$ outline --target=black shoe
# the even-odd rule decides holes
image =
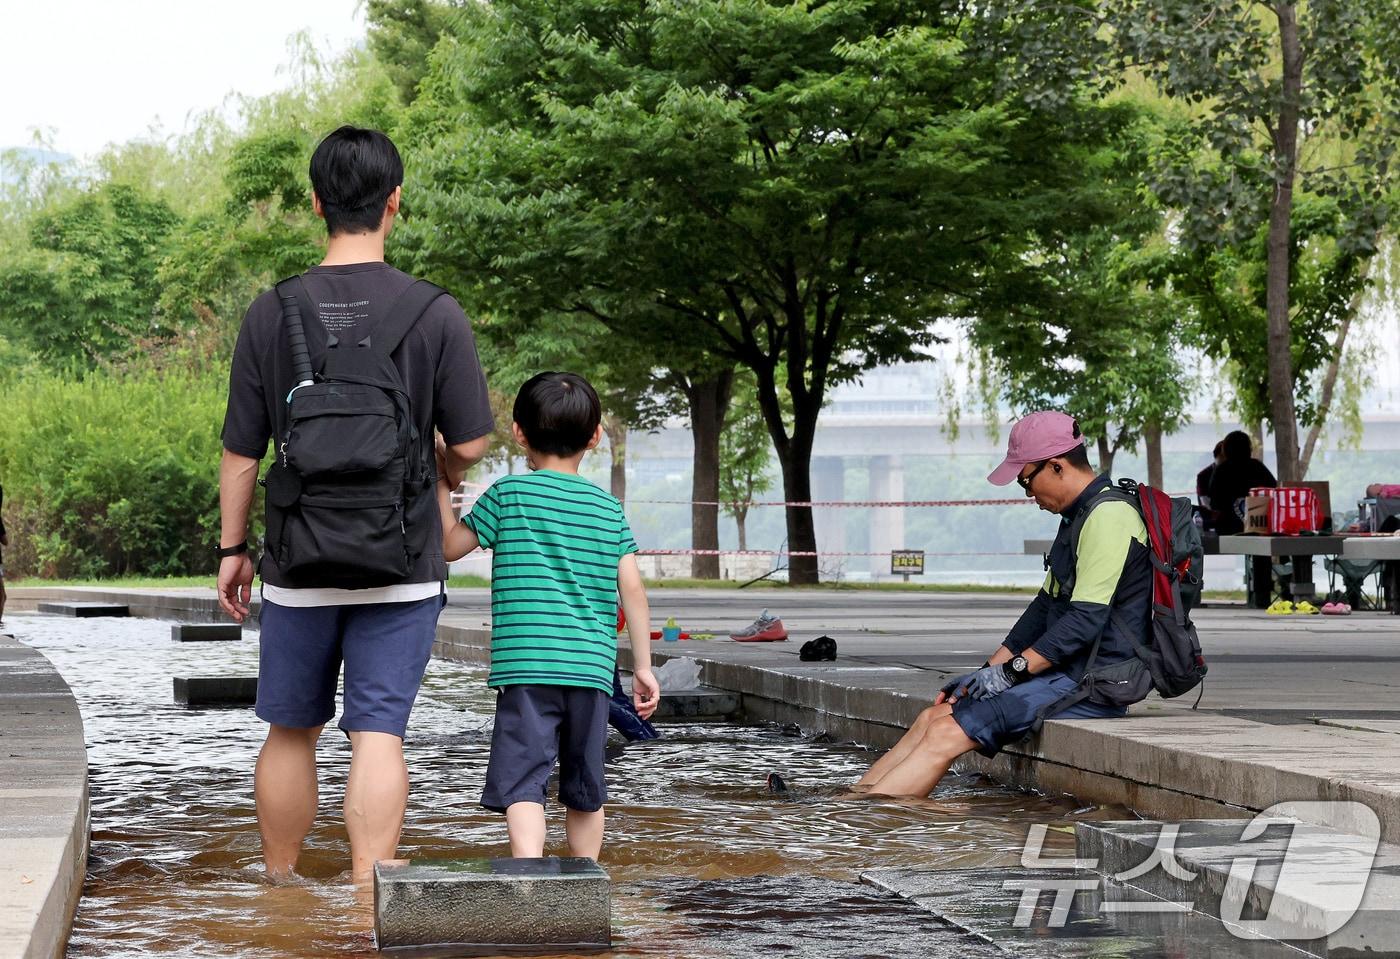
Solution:
[[[800,648],[799,657],[801,661],[834,661],[837,656],[837,644],[831,637],[823,635],[806,643]]]
[[[766,778],[766,786],[769,793],[776,795],[787,795],[788,789],[782,777],[777,772],[770,772]]]

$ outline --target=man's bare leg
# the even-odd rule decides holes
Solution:
[[[255,802],[267,872],[271,876],[284,876],[294,871],[304,842],[316,815],[318,799],[315,748],[322,727],[303,729],[271,725],[255,766]]]
[[[907,756],[878,780],[868,785],[868,791],[873,794],[895,796],[927,797],[943,777],[954,760],[977,746],[949,714],[929,722],[924,734]]]
[[[374,862],[395,858],[404,818],[409,788],[408,774],[402,751],[402,738],[383,732],[353,731],[348,734],[353,748],[343,810],[351,848],[353,882],[358,886],[371,884]]]
[[[952,706],[950,702],[928,707],[921,711],[914,723],[899,741],[867,770],[854,786],[858,788],[865,788],[878,781],[891,770],[904,761],[915,749],[934,720],[951,714]]]
[[[601,853],[604,831],[604,811],[601,809],[590,812],[568,809],[566,813],[566,835],[571,856],[598,859]]]
[[[544,806],[536,802],[522,801],[511,804],[506,811],[507,824],[512,858],[537,858],[543,856],[546,834],[546,823]]]

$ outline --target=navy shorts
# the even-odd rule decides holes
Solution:
[[[607,798],[604,768],[609,695],[599,690],[583,687],[523,684],[499,687],[489,762],[481,805],[499,813],[518,801],[545,804],[547,784],[557,758],[560,769],[558,801],[567,808],[585,812],[601,810]]]
[[[269,723],[292,728],[315,728],[334,717],[337,680],[344,664],[343,710],[338,726],[346,732],[382,732],[402,737],[431,653],[439,613],[446,599],[441,595],[411,602],[311,607],[287,607],[263,600],[260,616],[260,657],[256,716]]]
[[[1030,733],[1036,721],[1037,712],[1044,706],[1051,704],[1074,689],[1077,683],[1066,674],[1056,672],[1037,676],[988,699],[978,700],[966,697],[954,703],[952,715],[967,736],[978,744],[977,751],[989,757],[995,756],[1003,747],[1020,741]],[[1064,719],[1089,718],[1116,718],[1126,714],[1126,708],[1102,705],[1083,700],[1047,718]]]

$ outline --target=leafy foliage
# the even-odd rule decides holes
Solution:
[[[178,220],[167,203],[124,184],[104,183],[89,191],[71,196],[55,206],[41,211],[28,222],[28,246],[13,250],[0,264],[0,334],[52,363],[89,366],[129,344],[131,338],[162,330],[154,308],[158,293],[156,272],[161,246]]]
[[[401,130],[420,160],[409,184],[417,217],[405,241],[419,268],[468,293],[500,322],[525,330],[586,315],[602,323],[637,362],[683,369],[707,355],[751,369],[790,500],[808,499],[810,446],[827,389],[882,362],[910,356],[931,340],[931,320],[945,312],[971,313],[994,273],[1017,273],[1039,227],[1078,219],[1072,202],[1079,165],[1103,140],[1097,111],[1076,101],[1050,116],[997,92],[996,65],[965,55],[965,19],[972,7],[849,0],[791,5],[752,0],[705,6],[682,2],[639,5],[611,0],[509,0],[467,7],[435,58]],[[788,518],[793,549],[813,548],[810,511],[796,509]],[[791,429],[781,414],[780,391],[793,403]],[[815,563],[797,563],[794,579],[815,576]]]
[[[1005,40],[1018,51],[1019,78],[1052,99],[1090,75],[1106,87],[1138,75],[1190,111],[1163,141],[1151,185],[1161,201],[1178,213],[1173,235],[1183,249],[1180,276],[1199,306],[1201,343],[1237,371],[1242,413],[1248,420],[1265,411],[1273,423],[1282,480],[1301,478],[1297,422],[1318,424],[1326,416],[1337,369],[1321,360],[1330,349],[1339,349],[1387,219],[1395,183],[1394,148],[1400,129],[1400,43],[1396,37],[1394,0],[1271,0],[1123,0],[1046,4],[1025,0],[995,0],[985,6],[981,29]]]
[[[0,388],[0,472],[5,481],[7,524],[12,542],[5,559],[16,572],[61,577],[91,577],[134,574],[157,575],[213,571],[215,562],[207,546],[218,533],[218,468],[225,385],[222,374],[184,369],[115,374],[92,372],[77,378],[54,372],[33,372]]]

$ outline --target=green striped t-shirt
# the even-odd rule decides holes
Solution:
[[[638,550],[619,501],[580,476],[546,470],[500,478],[483,493],[463,520],[476,532],[482,547],[492,549],[492,654],[488,685],[494,687],[527,684],[584,686],[612,693],[616,655],[617,579],[619,558]]]

